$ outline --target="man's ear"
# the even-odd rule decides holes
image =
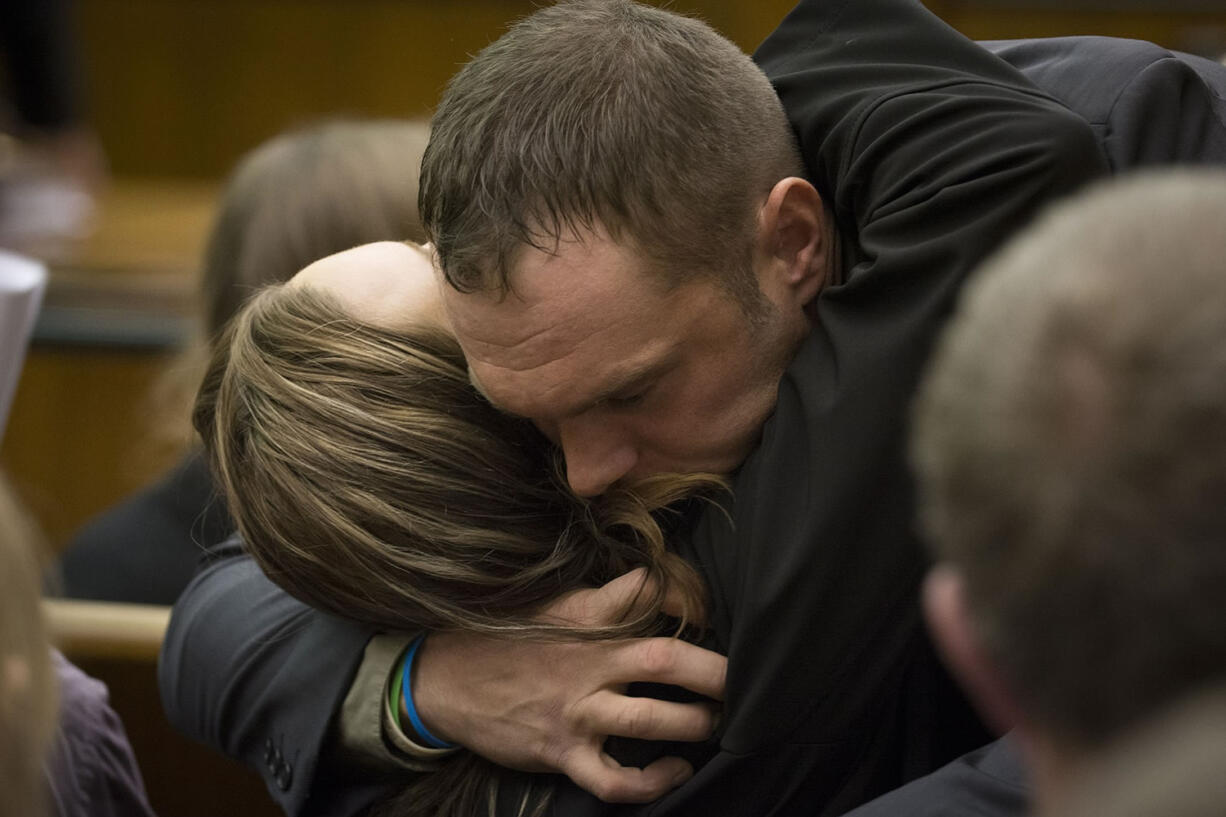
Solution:
[[[1021,714],[1015,698],[985,651],[977,634],[966,601],[964,576],[952,565],[942,562],[931,569],[923,584],[923,605],[928,627],[946,664],[988,725],[1002,734],[1019,724]]]
[[[802,307],[815,297],[827,281],[834,258],[833,252],[834,232],[819,193],[809,181],[796,177],[789,177],[781,180],[772,188],[759,212],[755,254],[758,258],[760,282],[764,292],[776,303],[795,304]]]

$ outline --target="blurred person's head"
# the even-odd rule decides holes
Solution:
[[[239,162],[226,184],[205,250],[201,281],[204,329],[212,339],[249,296],[266,284],[284,281],[312,262],[349,248],[381,240],[424,240],[417,212],[418,172],[430,129],[425,121],[334,121],[287,132],[257,147]]]
[[[203,338],[156,397],[160,404],[173,406],[167,426],[172,438],[181,438],[182,416],[199,380],[205,348],[248,297],[266,284],[284,281],[315,260],[355,246],[382,240],[423,240],[423,231],[417,214],[418,170],[430,129],[425,121],[371,120],[337,121],[316,124],[287,132],[260,145],[241,159],[225,184],[203,256],[200,280],[200,321]],[[164,391],[183,392],[182,400],[167,396]]]
[[[42,814],[45,808],[46,785],[44,766],[56,725],[56,682],[41,605],[41,573],[35,549],[37,540],[35,529],[19,506],[6,480],[0,474],[0,817],[24,817]]]
[[[779,377],[810,325],[804,309],[833,270],[834,228],[814,187],[798,177],[804,169],[788,120],[766,76],[739,48],[702,22],[628,0],[563,2],[527,17],[479,54],[452,79],[438,108],[422,167],[421,214],[448,283],[444,299],[476,384],[495,406],[532,420],[563,448],[570,487],[581,495],[598,495],[616,482],[666,472],[730,472],[747,456],[774,404]]]
[[[266,287],[243,307],[218,342],[195,408],[195,423],[247,547],[272,579],[306,602],[338,614],[400,630],[461,630],[501,637],[555,636],[614,637],[654,632],[666,587],[681,593],[694,620],[702,618],[701,584],[692,569],[668,550],[650,511],[711,483],[698,478],[654,481],[591,504],[572,495],[559,476],[552,449],[531,423],[495,410],[472,388],[460,348],[448,332],[437,304],[438,283],[427,249],[386,241],[335,255],[310,266],[289,284]],[[568,591],[600,585],[637,566],[657,579],[660,592],[642,602],[618,627],[577,632],[535,619],[545,605]],[[404,799],[406,814],[482,814],[487,790],[505,775],[476,757],[448,766],[456,781],[441,786],[437,777]]]
[[[990,261],[970,286],[933,360],[917,402],[913,446],[924,527],[939,561],[925,588],[929,621],[952,666],[989,717],[1017,725],[1036,775],[1040,803],[1056,797],[1081,763],[1137,721],[1226,671],[1226,386],[1226,175],[1202,172],[1142,177],[1101,187],[1053,210]]]

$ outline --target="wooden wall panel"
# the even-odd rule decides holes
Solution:
[[[65,347],[61,348],[36,346],[29,352],[0,451],[0,462],[17,491],[42,526],[51,546],[58,550],[84,520],[141,487],[174,462],[179,454],[175,447],[159,442],[154,425],[163,422],[149,397],[151,388],[173,358],[167,353]]]
[[[83,0],[79,3],[80,25],[95,123],[118,174],[216,176],[225,173],[241,153],[285,128],[326,115],[412,116],[428,111],[455,65],[498,33],[503,20],[529,7],[527,2],[436,3],[405,0],[208,0]]]
[[[448,78],[473,53],[498,36],[510,22],[538,5],[528,0],[464,0],[450,3],[414,0],[80,0],[79,17],[93,117],[117,174],[217,176],[224,173],[243,151],[287,127],[326,115],[412,116],[430,112]],[[691,0],[674,4],[680,10],[700,14],[750,50],[770,30],[789,5],[785,2],[739,3]]]
[[[447,80],[469,55],[498,36],[506,25],[538,4],[523,0],[79,0],[79,20],[94,119],[117,174],[218,177],[244,151],[285,128],[327,115],[412,116],[429,112]],[[1171,11],[1156,4],[1113,11],[1107,3],[1091,9],[933,0],[931,8],[970,36],[985,38],[1091,33],[1147,38],[1176,47],[1226,46],[1226,11]],[[671,7],[702,16],[750,52],[794,4],[790,0],[678,0]]]

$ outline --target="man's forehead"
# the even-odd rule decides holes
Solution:
[[[462,346],[477,357],[524,356],[528,359],[519,364],[498,360],[511,366],[528,365],[542,353],[558,353],[582,337],[607,331],[661,307],[662,287],[641,272],[635,256],[611,243],[594,240],[587,242],[563,242],[553,254],[529,248],[518,254],[508,291],[460,292],[448,286],[443,299]]]
[[[604,354],[606,347],[588,344],[560,357],[550,359],[535,367],[516,370],[503,368],[481,360],[470,360],[469,375],[474,387],[496,406],[507,412],[535,420],[558,420],[577,415],[610,398],[619,396],[628,389],[637,389],[663,374],[675,361],[675,344],[668,338],[658,338],[638,347],[632,355]]]
[[[467,318],[455,318],[456,332],[476,380],[490,397],[500,398],[507,389],[523,385],[535,391],[548,387],[578,390],[624,364],[629,358],[637,358],[658,344],[661,335],[615,306],[604,309],[546,309],[538,307],[505,310],[496,308],[484,317],[475,312]]]
[[[537,419],[558,418],[575,413],[624,386],[665,359],[676,344],[669,326],[617,307],[587,311],[567,308],[543,314],[531,305],[519,304],[516,309],[492,309],[489,321],[472,320],[462,329],[463,320],[456,320],[456,329],[469,364],[471,380],[494,404],[513,413]]]
[[[515,413],[536,417],[557,417],[583,404],[627,377],[627,370],[640,370],[663,355],[672,344],[679,318],[672,294],[653,271],[649,272],[637,253],[596,232],[579,239],[561,241],[552,253],[528,247],[517,253],[508,291],[461,292],[448,287],[443,299],[476,384],[497,405]]]

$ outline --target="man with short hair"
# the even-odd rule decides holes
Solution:
[[[1118,738],[1187,696],[1226,680],[1226,546],[1226,261],[1226,174],[1147,175],[1100,187],[1055,209],[992,260],[971,284],[936,353],[917,400],[912,450],[918,474],[921,517],[938,561],[927,579],[924,593],[929,624],[946,658],[985,716],[1004,729],[1016,725],[1010,740],[857,810],[856,817],[983,814],[982,792],[1001,795],[1000,777],[1021,786],[1020,750],[1033,782],[1036,810],[1058,812],[1088,767]]]
[[[451,633],[430,634],[412,681],[418,709],[429,731],[513,767],[562,771],[606,800],[648,801],[695,776],[653,807],[659,813],[839,813],[934,766],[985,737],[934,660],[920,629],[915,590],[926,563],[911,531],[911,491],[902,456],[906,404],[928,346],[966,272],[1042,203],[1106,169],[1088,124],[1035,89],[1021,75],[907,1],[867,0],[846,4],[805,1],[758,52],[798,135],[807,178],[788,149],[787,123],[759,70],[710,29],[664,12],[624,2],[568,4],[536,13],[476,59],[453,83],[441,107],[423,179],[423,204],[449,285],[444,298],[478,385],[498,406],[533,419],[562,446],[574,490],[595,495],[610,484],[668,470],[735,470],[732,527],[718,511],[687,518],[672,541],[702,572],[712,594],[708,646],[729,654],[725,714],[717,736],[679,758],[642,758],[642,769],[613,762],[606,735],[684,741],[712,726],[709,708],[624,694],[629,680],[659,680],[706,689],[693,675],[721,667],[680,642],[659,640],[580,645],[586,658],[559,667],[548,645],[508,644]],[[163,690],[182,725],[260,764],[261,753],[290,810],[320,812],[338,793],[315,766],[339,700],[342,744],[406,744],[377,715],[388,678],[399,678],[402,643],[274,601],[244,622],[244,644],[236,646],[221,620],[251,607],[228,602],[240,591],[274,599],[265,581],[233,558],[202,575],[178,611],[163,663]],[[575,789],[559,794],[559,814],[598,813],[605,807]],[[311,631],[292,642],[257,637],[280,633],[289,617]],[[238,675],[189,671],[206,654]],[[298,667],[314,686],[287,688],[283,667]],[[618,613],[593,601],[590,621]],[[300,755],[297,773],[283,758]]]
[[[446,280],[441,297],[475,384],[498,408],[531,419],[560,445],[573,491],[595,496],[611,485],[670,471],[736,472],[730,529],[717,510],[697,519],[683,548],[716,594],[714,644],[730,657],[719,753],[657,807],[677,814],[722,808],[728,813],[837,813],[986,737],[968,718],[922,642],[915,591],[924,560],[913,536],[901,454],[907,395],[961,278],[1002,236],[1024,223],[1036,206],[1106,169],[1087,124],[1029,86],[1019,74],[910,4],[861,0],[854,8],[804,2],[757,56],[777,85],[734,46],[698,22],[630,2],[569,3],[538,11],[479,54],[453,78],[437,110],[421,176],[421,214]],[[535,712],[561,710],[580,726],[548,750],[577,782],[609,799],[640,798],[629,775],[598,755],[583,724],[616,735],[625,707],[675,741],[689,720],[682,710],[624,697],[598,677],[574,699],[537,688],[482,689],[466,671],[483,658],[451,634],[439,634],[418,676],[421,710],[431,732],[508,763],[516,732],[549,733]],[[806,180],[780,98],[806,113],[800,143],[820,139]],[[493,700],[493,711],[530,709],[515,725],[472,721],[468,700]],[[896,32],[935,30],[895,59]],[[525,695],[553,705],[514,707]],[[862,65],[876,63],[878,74],[866,83]]]

